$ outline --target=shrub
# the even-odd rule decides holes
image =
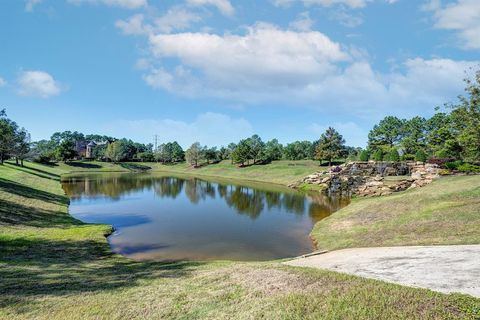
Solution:
[[[452,170],[457,170],[459,166],[463,164],[463,161],[459,160],[455,161],[449,162],[447,162],[444,164],[445,168]]]
[[[400,156],[397,150],[398,149],[391,149],[387,156],[387,160],[390,161],[396,162],[400,161]]]
[[[462,172],[473,173],[480,173],[480,166],[467,163],[465,163],[458,166],[458,170]]]
[[[427,160],[427,154],[422,150],[418,150],[415,155],[415,160],[421,162],[426,162]]]
[[[360,154],[359,159],[361,161],[367,161],[369,160],[369,156],[370,156],[367,150],[363,150]]]
[[[450,175],[451,171],[450,173],[450,170],[446,169],[443,169],[439,170],[439,175],[443,176],[448,175]]]
[[[415,155],[413,154],[405,154],[401,156],[401,160],[405,161],[414,160],[415,160]]]
[[[374,153],[373,158],[376,161],[383,161],[383,155],[384,157],[382,150],[378,150]]]

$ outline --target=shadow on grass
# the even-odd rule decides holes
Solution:
[[[0,179],[0,191],[28,198],[47,202],[55,204],[65,205],[69,203],[68,198],[64,196],[58,195],[52,193],[29,187],[25,185],[1,178]]]
[[[123,168],[130,170],[137,171],[146,171],[152,169],[150,166],[134,163],[119,163],[119,165]]]
[[[159,278],[178,278],[187,276],[196,267],[203,264],[199,262],[138,262],[119,257],[111,253],[106,242],[89,240],[79,241],[49,241],[42,239],[34,239],[18,238],[8,241],[0,238],[0,289],[0,307],[6,307],[10,305],[28,301],[30,296],[61,296],[84,292],[106,291],[121,288],[136,286],[140,280]]]
[[[10,168],[24,172],[38,177],[43,178],[60,181],[60,176],[49,172],[34,168],[26,166],[22,167],[16,165],[12,163],[5,163],[10,166]]]
[[[80,225],[82,222],[73,218],[63,211],[57,211],[27,206],[6,200],[0,200],[0,228],[3,226],[13,226],[20,227],[24,226],[33,227],[59,227],[64,228],[73,225]]]
[[[65,162],[65,164],[72,167],[90,169],[99,169],[103,167],[99,165],[91,163],[83,162]]]

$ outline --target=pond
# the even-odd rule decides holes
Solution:
[[[309,235],[314,224],[347,204],[347,200],[330,198],[319,194],[309,195],[281,186],[261,184],[237,184],[230,181],[213,181],[190,177],[157,175],[153,174],[127,173],[129,174],[103,174],[66,177],[62,183],[64,190],[71,199],[70,214],[76,218],[89,223],[102,223],[114,225],[115,231],[108,239],[113,251],[137,260],[267,260],[297,256],[310,252],[315,249]]]

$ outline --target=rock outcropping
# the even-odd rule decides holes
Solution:
[[[338,194],[364,196],[380,196],[406,190],[411,188],[422,187],[430,183],[435,179],[439,177],[439,170],[437,166],[433,164],[426,164],[419,162],[378,162],[371,161],[367,162],[350,162],[343,165],[310,175],[303,179],[302,183],[318,185],[320,189],[329,194]]]

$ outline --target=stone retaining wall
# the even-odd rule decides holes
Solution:
[[[303,179],[302,183],[319,185],[320,189],[330,194],[352,194],[360,196],[380,196],[417,187],[421,187],[430,183],[435,179],[439,177],[439,171],[438,166],[431,164],[426,164],[419,162],[378,162],[371,161],[367,162],[350,162],[337,167],[334,167],[329,170],[320,172],[310,175]],[[385,177],[391,176],[405,176],[405,179],[401,179],[397,181],[386,181]]]

